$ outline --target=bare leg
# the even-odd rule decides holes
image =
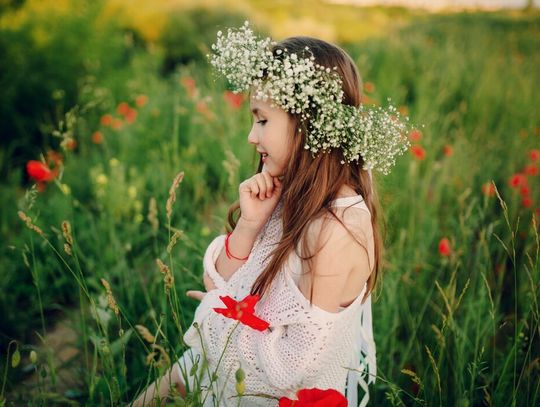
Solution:
[[[183,398],[186,394],[185,386],[179,374],[176,362],[165,374],[154,382],[142,393],[139,396],[131,405],[132,407],[157,406],[158,399],[160,402],[160,406],[164,406],[169,394],[169,390],[173,384],[174,385]]]

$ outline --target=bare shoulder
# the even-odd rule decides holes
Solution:
[[[325,214],[311,221],[308,225],[304,236],[307,242],[310,252],[316,251],[325,244],[330,244],[332,250],[348,249],[357,250],[358,246],[367,247],[373,245],[373,228],[370,213],[363,209],[355,207],[347,208],[340,207],[334,209],[335,217],[331,214]]]
[[[305,236],[307,243],[308,254],[314,255],[312,262],[312,269],[304,273],[300,281],[300,290],[308,299],[311,292],[313,296],[313,303],[321,308],[331,312],[336,312],[342,304],[346,304],[359,293],[371,273],[369,254],[369,236],[371,232],[371,227],[367,228],[371,223],[368,211],[362,211],[368,216],[356,213],[354,222],[346,221],[342,223],[333,217],[324,216],[311,221],[307,228]],[[357,216],[362,220],[362,224],[357,223]],[[361,230],[363,225],[367,230]]]

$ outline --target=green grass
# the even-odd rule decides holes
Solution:
[[[249,117],[246,106],[235,112],[222,101],[223,82],[212,82],[210,74],[199,66],[188,66],[166,80],[157,75],[161,53],[138,52],[128,68],[109,76],[83,81],[73,133],[78,143],[77,151],[65,151],[63,179],[28,200],[16,177],[1,186],[2,276],[1,372],[7,372],[7,404],[49,405],[67,403],[101,405],[125,403],[164,369],[167,361],[149,366],[145,361],[152,347],[133,329],[137,323],[146,326],[173,361],[182,351],[181,334],[191,320],[196,303],[184,296],[185,289],[202,288],[202,256],[208,243],[223,230],[228,205],[237,198],[237,185],[255,170],[255,158],[247,140]],[[399,106],[406,106],[413,122],[424,125],[419,143],[426,151],[426,158],[420,162],[407,153],[389,176],[377,178],[387,225],[385,270],[381,290],[374,295],[373,314],[379,376],[371,394],[372,405],[535,405],[539,402],[538,305],[539,267],[538,225],[532,221],[534,210],[540,206],[537,175],[529,177],[533,206],[523,207],[519,193],[508,185],[509,178],[524,167],[531,149],[540,148],[538,79],[540,20],[535,16],[512,17],[501,14],[458,14],[418,17],[410,25],[383,38],[343,44],[355,59],[364,81],[373,83],[376,89],[367,96],[383,104],[388,96]],[[60,319],[75,329],[77,353],[61,367],[56,365],[53,345],[47,339]],[[136,121],[116,131],[99,125],[101,115],[114,112],[120,101],[131,103],[141,94],[148,95],[148,103],[138,109]],[[212,119],[204,117],[179,81],[182,76],[194,77],[201,99],[207,97]],[[172,180],[180,170],[185,173],[169,220],[165,209]],[[174,273],[174,288],[166,290],[156,261],[159,257]],[[46,240],[28,229],[16,214],[23,209],[46,234]],[[73,235],[72,256],[65,253],[61,222],[70,221]],[[441,257],[436,247],[442,237],[451,239],[452,256]],[[111,310],[101,279],[109,282],[120,313]],[[501,198],[484,196],[480,187],[492,179]],[[157,201],[158,228],[147,218],[152,197]],[[166,249],[175,230],[184,232],[170,253]],[[103,131],[103,144],[93,144],[90,137],[95,130]],[[19,366],[10,366],[16,346],[23,358]],[[66,370],[76,379],[67,385],[60,377]],[[29,361],[30,349],[38,349],[37,363]],[[454,147],[452,156],[442,154],[445,144]],[[63,193],[59,185],[69,185],[70,193]]]

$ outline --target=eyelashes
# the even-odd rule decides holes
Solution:
[[[260,120],[256,122],[259,124],[264,125],[267,121],[268,120]]]

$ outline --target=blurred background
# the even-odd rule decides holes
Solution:
[[[186,289],[202,289],[202,257],[209,242],[225,231],[227,209],[237,198],[238,184],[256,171],[258,158],[246,141],[251,124],[246,95],[233,94],[221,77],[215,77],[205,57],[220,30],[249,21],[258,33],[280,39],[295,35],[314,36],[340,45],[354,58],[362,77],[363,104],[386,105],[388,97],[417,127],[408,135],[413,145],[387,177],[374,173],[381,199],[386,253],[382,283],[373,299],[374,332],[377,345],[378,377],[370,393],[372,405],[532,406],[540,403],[538,219],[540,215],[540,124],[538,84],[540,80],[540,14],[536,2],[512,0],[362,0],[236,1],[130,0],[0,0],[0,378],[0,405],[118,405],[126,403],[183,352],[182,333],[190,323],[197,303],[184,295]]]

